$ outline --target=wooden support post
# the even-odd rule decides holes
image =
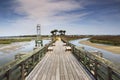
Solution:
[[[78,50],[79,54],[78,52],[79,55],[78,60],[81,61],[81,54],[80,56],[81,52],[79,51]]]
[[[8,70],[6,74],[7,80],[10,80],[10,72],[12,71]]]
[[[41,57],[45,54],[42,52],[40,52]]]
[[[71,46],[71,52],[74,53],[74,46]]]
[[[34,66],[34,62],[35,58],[34,60],[34,54],[32,57],[32,66]]]
[[[73,51],[72,49],[73,52],[71,53],[75,53],[75,46],[73,46]]]
[[[94,75],[95,79],[97,80],[97,76],[99,75],[97,75],[98,63],[96,59],[94,61],[95,63],[94,68],[95,66]]]
[[[39,58],[39,62],[41,60],[41,56],[40,52],[38,52]]]
[[[42,57],[44,56],[46,52],[45,49],[44,49],[42,53],[43,54]]]
[[[86,67],[87,59],[87,54],[85,52],[84,57],[84,64]]]
[[[24,68],[25,66],[23,62],[21,65],[21,80],[25,80],[25,75]]]
[[[112,80],[112,71],[110,67],[108,67],[107,71],[108,69],[108,79],[106,80]]]
[[[39,54],[37,52],[36,56],[37,60],[37,64],[39,61]]]

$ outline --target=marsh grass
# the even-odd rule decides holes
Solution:
[[[31,41],[31,39],[0,39],[0,44],[9,44],[15,42],[20,42],[27,41]]]
[[[94,43],[107,44],[109,45],[120,46],[120,36],[95,36],[90,39],[89,40]]]

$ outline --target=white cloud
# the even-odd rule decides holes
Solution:
[[[80,9],[84,8],[82,4],[81,6],[81,4],[76,2],[77,1],[71,0],[64,0],[60,1],[58,0],[58,1],[42,0],[17,0],[17,1],[19,4],[19,6],[15,9],[17,13],[22,14],[26,14],[29,19],[34,19],[39,21],[37,22],[40,22],[44,24],[46,23],[48,24],[53,22],[50,21],[55,19],[56,22],[56,19],[59,23],[59,19],[61,22],[61,18],[63,20],[67,18],[70,19],[68,18],[72,17],[76,16],[76,14],[73,14],[69,16],[67,15],[63,15],[58,17],[58,18],[55,16],[54,15],[62,12],[71,11],[76,9]],[[83,16],[83,14],[79,14],[79,16]],[[78,17],[78,14],[77,15]]]
[[[93,12],[95,11],[91,11],[87,9],[88,5],[104,4],[103,3],[103,1],[98,1],[101,3],[97,3],[99,2],[95,0],[90,1],[88,0],[13,0],[15,1],[15,5],[11,8],[13,9],[14,7],[14,10],[17,14],[24,15],[26,16],[19,18],[13,20],[15,21],[7,20],[10,22],[5,22],[5,26],[4,24],[1,28],[0,26],[0,35],[18,35],[31,34],[35,34],[36,32],[36,26],[37,24],[41,24],[42,28],[42,34],[49,34],[52,29],[64,29],[66,30],[68,34],[93,33],[93,30],[97,30],[98,29],[94,29],[93,25],[97,26],[100,27],[104,25],[99,26],[99,23],[95,21],[100,17],[101,19],[101,16],[98,17],[97,18],[97,19],[94,19],[91,18],[87,24],[87,20],[85,24],[84,22],[80,24],[77,23],[81,20],[82,21],[84,16],[88,15],[88,14],[93,16],[94,14],[96,15],[96,13]],[[105,16],[109,23],[109,19],[113,20],[113,16]],[[93,24],[88,24],[92,22],[93,21],[94,21]],[[102,11],[102,13],[105,12],[105,13],[108,11]],[[104,19],[104,16],[102,15],[102,19]],[[119,27],[119,24],[117,24],[115,25]],[[77,12],[73,12],[75,9],[76,11]],[[81,12],[79,11],[76,10],[80,10],[81,10]],[[116,15],[117,18],[119,18],[118,16]],[[73,23],[76,22],[77,24]],[[87,25],[88,27],[86,27]],[[119,30],[118,28],[117,30]],[[83,12],[82,10],[83,9]],[[111,9],[110,10],[111,12]],[[102,31],[101,32],[102,34]],[[119,31],[118,32],[119,34]]]
[[[80,19],[80,17],[82,17],[86,15],[86,13],[82,13],[62,14],[61,13],[67,12],[78,9],[82,9],[85,7],[79,2],[77,2],[73,0],[60,0],[56,1],[48,0],[15,0],[15,3],[19,4],[15,7],[14,8],[16,9],[14,9],[17,14],[26,15],[25,17],[21,17],[21,18],[15,20],[7,25],[5,25],[10,27],[4,28],[3,27],[2,32],[0,32],[1,36],[2,34],[5,35],[18,35],[31,34],[35,34],[36,32],[36,30],[35,29],[37,24],[41,24],[42,26],[42,34],[49,34],[52,29],[68,29],[68,32],[70,28],[67,25],[73,21],[76,21]],[[59,16],[55,16],[56,14],[60,14]]]

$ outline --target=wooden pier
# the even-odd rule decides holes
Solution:
[[[71,52],[72,51],[65,51],[66,48],[65,47],[62,41],[57,41],[56,43],[55,41],[55,46],[53,46],[53,51],[48,51],[45,56],[37,65],[33,70],[28,76],[27,78],[26,76],[26,80],[93,80],[83,68],[79,63],[77,59],[75,58]]]
[[[120,70],[111,62],[99,56],[87,51],[82,48],[76,46],[62,39],[62,42],[61,40],[55,41],[57,40],[52,41],[44,46],[40,48],[38,48],[28,53],[5,65],[0,68],[0,80],[120,80]]]

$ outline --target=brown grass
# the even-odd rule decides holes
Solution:
[[[120,36],[93,36],[90,40],[91,42],[96,43],[107,44],[116,46],[120,46]]]
[[[81,44],[83,44],[87,45],[101,49],[103,49],[111,52],[114,53],[120,54],[120,47],[118,46],[112,46],[108,45],[110,46],[102,45],[97,45],[96,43],[92,43],[89,41],[80,41]]]

